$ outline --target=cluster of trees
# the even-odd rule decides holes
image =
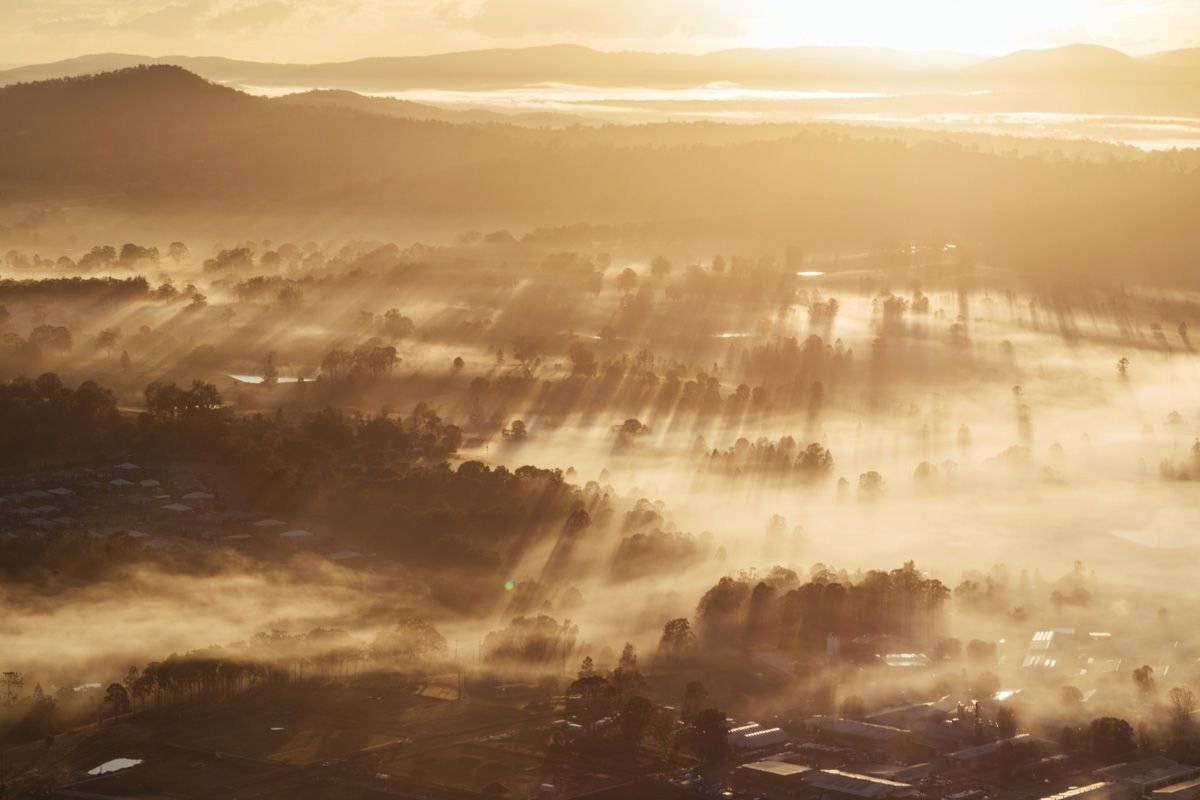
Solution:
[[[279,630],[261,632],[246,642],[177,654],[130,669],[119,679],[108,684],[98,704],[87,702],[87,693],[75,692],[68,686],[50,696],[30,677],[17,672],[4,672],[4,703],[0,705],[0,741],[17,742],[49,737],[72,726],[100,717],[114,717],[136,711],[198,701],[228,699],[266,685],[339,675],[368,668],[405,673],[412,681],[419,681],[422,668],[446,656],[447,644],[436,628],[422,619],[406,618],[380,633],[369,646],[341,629],[318,628],[298,635]],[[24,690],[29,683],[35,683],[28,695]]]
[[[803,482],[815,481],[832,475],[834,460],[829,450],[821,444],[814,442],[803,448],[790,436],[784,436],[777,443],[761,437],[753,443],[742,437],[730,448],[724,451],[714,449],[706,455],[705,467],[709,472],[727,475],[747,475],[770,474],[794,477]]]
[[[914,643],[933,646],[950,590],[937,580],[925,577],[912,562],[892,571],[869,571],[855,581],[820,567],[806,583],[793,571],[777,567],[768,574],[724,577],[704,594],[697,607],[695,631],[686,619],[669,621],[659,643],[664,655],[685,656],[696,642],[717,650],[757,645],[774,645],[790,651],[819,651],[825,648],[828,635],[848,642],[860,637],[895,636]]]
[[[338,382],[380,378],[392,372],[400,361],[395,347],[388,345],[368,345],[352,351],[337,349],[330,351],[323,359],[320,366],[320,375],[322,379]]]
[[[65,387],[56,374],[46,373],[33,380],[19,379],[0,384],[0,467],[9,468],[26,467],[78,460],[94,460],[122,452],[129,443],[130,428],[118,411],[113,392],[89,380],[74,388]]]
[[[543,614],[535,617],[518,616],[512,619],[506,627],[489,633],[483,643],[483,655],[485,662],[493,664],[510,664],[547,667],[556,665],[570,656],[575,648],[579,628],[567,619],[560,623],[554,618]]]
[[[22,280],[7,278],[0,280],[0,300],[9,301],[38,302],[64,300],[84,300],[98,302],[113,300],[133,301],[146,298],[150,291],[150,283],[142,276],[126,278],[87,278],[74,276],[63,278],[45,278],[33,280]]]

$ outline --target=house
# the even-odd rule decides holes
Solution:
[[[306,530],[300,529],[294,529],[279,533],[279,536],[289,540],[298,540],[313,537],[312,533]]]
[[[894,748],[905,743],[911,736],[910,731],[885,725],[846,719],[830,716],[817,716],[805,721],[806,727],[816,732],[820,739],[859,749],[882,751]]]
[[[1036,632],[1032,637],[1021,667],[1036,667],[1055,668],[1062,662],[1065,655],[1076,647],[1076,629],[1064,628],[1057,628]]]
[[[1198,778],[1154,789],[1151,793],[1152,800],[1198,800],[1200,796],[1200,778]]]
[[[859,774],[830,769],[831,770],[813,770],[803,774],[803,779],[806,784],[824,794],[849,798],[867,798],[874,799],[920,797],[921,793],[910,784]]]
[[[747,749],[755,749],[783,744],[789,740],[787,733],[777,726],[769,728],[762,728],[745,734],[737,746]]]
[[[813,770],[808,767],[783,761],[763,760],[740,765],[734,771],[730,779],[735,790],[748,793],[762,793],[770,797],[784,797],[794,794],[803,787],[803,776]]]
[[[727,742],[732,746],[741,746],[740,742],[746,735],[755,731],[762,730],[762,726],[755,722],[751,722],[731,728],[727,733]]]
[[[928,667],[931,663],[929,658],[925,654],[919,653],[893,653],[882,655],[881,660],[884,665],[890,668],[906,669]]]
[[[1026,761],[1038,755],[1039,740],[1026,732],[1011,737],[990,742],[956,751],[946,756],[946,765],[953,769],[962,771],[984,769],[994,765],[1015,766],[1014,762]]]
[[[1042,798],[1042,800],[1123,800],[1130,797],[1130,791],[1119,784],[1102,781],[1086,785],[1071,788],[1065,791]]]
[[[1139,794],[1143,794],[1200,777],[1200,768],[1183,764],[1162,756],[1155,756],[1133,762],[1116,764],[1097,770],[1097,775],[1127,787]]]

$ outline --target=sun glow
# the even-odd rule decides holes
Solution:
[[[751,46],[775,47],[805,44],[837,46],[850,45],[889,48],[899,50],[999,54],[1022,48],[1051,46],[1066,41],[1088,41],[1099,3],[1080,0],[983,0],[967,3],[956,0],[925,0],[913,3],[896,3],[889,0],[849,0],[839,3],[796,2],[792,0],[758,0],[746,17],[746,39]]]

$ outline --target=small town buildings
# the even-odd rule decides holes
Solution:
[[[1139,794],[1147,794],[1159,789],[1178,784],[1200,777],[1200,768],[1183,764],[1161,755],[1135,761],[1113,765],[1097,770],[1097,775],[1127,787]]]

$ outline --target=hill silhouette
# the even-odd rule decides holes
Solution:
[[[373,57],[344,62],[309,64],[267,63],[211,57],[100,54],[0,71],[0,85],[107,71],[126,67],[169,64],[181,66],[208,79],[235,86],[387,92],[426,88],[491,89],[551,83],[612,86],[692,87],[727,81],[749,86],[819,90],[865,90],[901,92],[948,91],[994,92],[996,106],[1025,111],[1031,102],[1049,107],[1066,99],[1078,99],[1078,87],[1089,83],[1084,110],[1099,113],[1200,113],[1200,71],[1194,51],[1177,51],[1134,58],[1111,48],[1077,44],[1048,50],[1028,50],[990,59],[950,54],[925,55],[870,48],[803,47],[765,49],[743,48],[697,54],[600,51],[577,45],[549,45],[524,48],[501,48],[417,56]]]
[[[338,108],[405,119],[439,121],[461,124],[480,123],[501,123],[535,127],[559,127],[582,124],[588,121],[584,116],[565,114],[528,112],[524,113],[502,113],[476,109],[449,109],[438,106],[406,100],[384,97],[369,97],[346,90],[321,89],[284,95],[273,100],[278,104],[306,106],[316,108]]]
[[[83,78],[0,88],[0,190],[9,201],[69,202],[81,196],[102,196],[113,211],[136,208],[142,222],[170,209],[234,222],[249,210],[287,220],[318,212],[376,224],[399,219],[459,229],[486,225],[527,229],[540,226],[647,221],[702,235],[771,237],[825,247],[858,246],[950,236],[985,244],[1002,264],[1022,269],[1085,270],[1112,276],[1155,271],[1189,283],[1200,234],[1191,216],[1200,199],[1195,160],[1152,154],[1102,162],[991,153],[951,142],[892,138],[885,132],[853,138],[827,129],[779,128],[775,136],[739,126],[679,125],[541,130],[501,124],[455,124],[253,97],[206,81],[178,67],[150,66]]]
[[[100,190],[153,196],[189,194],[196,197],[253,199],[285,194],[294,197],[380,176],[469,162],[481,148],[499,152],[516,147],[511,141],[478,127],[395,119],[335,108],[323,109],[277,103],[210,83],[179,67],[156,64],[97,75],[0,88],[0,181],[32,191]]]

